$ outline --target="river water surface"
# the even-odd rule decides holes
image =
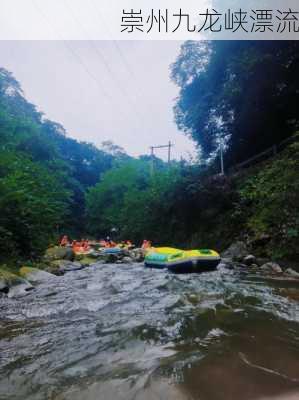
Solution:
[[[131,265],[95,265],[84,270],[72,272],[39,285],[25,297],[13,299],[0,298],[0,399],[11,400],[40,399],[63,400],[159,400],[184,400],[188,399],[215,400],[299,399],[299,282],[276,282],[242,271],[225,269],[200,275],[174,275],[162,270],[145,269],[142,264]]]

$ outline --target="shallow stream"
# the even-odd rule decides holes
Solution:
[[[270,280],[249,272],[225,269],[200,275],[174,275],[162,270],[145,269],[142,264],[129,265],[95,265],[84,270],[72,272],[39,285],[25,297],[13,299],[0,297],[0,400],[37,400],[41,399],[62,400],[156,400],[160,399],[183,400],[222,400],[299,399],[299,282],[282,282]]]

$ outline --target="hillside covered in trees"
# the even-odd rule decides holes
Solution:
[[[298,130],[299,116],[297,105],[299,93],[298,69],[299,65],[298,46],[297,42],[227,42],[215,41],[211,42],[187,42],[183,44],[178,58],[171,66],[171,77],[181,90],[174,108],[176,122],[182,132],[192,137],[198,147],[200,160],[196,163],[173,163],[170,168],[159,169],[150,177],[147,164],[133,163],[116,167],[104,175],[100,183],[89,191],[87,199],[90,226],[95,235],[105,227],[119,226],[125,235],[137,240],[141,237],[150,238],[159,243],[190,247],[210,247],[222,250],[238,237],[258,247],[261,255],[279,258],[298,254],[299,216],[298,137],[294,134]],[[293,136],[293,143],[275,157],[257,164],[245,171],[233,175],[231,167]],[[226,176],[219,175],[220,169],[219,150],[223,145]]]
[[[246,238],[251,244],[260,248],[261,256],[274,254],[276,258],[297,256],[299,231],[298,140],[295,136],[299,121],[298,101],[299,93],[298,69],[299,63],[297,42],[187,42],[182,45],[180,54],[171,67],[171,78],[181,89],[174,108],[176,122],[182,132],[192,137],[198,147],[199,155],[197,162],[175,161],[168,165],[155,158],[155,173],[151,175],[150,159],[144,156],[137,159],[128,156],[118,146],[108,142],[101,148],[69,138],[61,125],[48,120],[25,99],[20,85],[11,74],[4,69],[0,69],[0,205],[1,256],[5,261],[8,257],[37,258],[51,242],[55,242],[64,232],[74,237],[85,236],[101,238],[116,227],[120,239],[129,239],[139,242],[144,238],[153,240],[157,244],[224,249],[235,238]],[[223,145],[225,170],[292,136],[293,142],[274,157],[237,174],[219,175],[219,148]]]
[[[0,74],[0,207],[1,255],[4,259],[9,255],[20,255],[26,257],[35,257],[63,232],[78,235],[85,233],[85,193],[87,189],[97,183],[101,175],[111,167],[115,159],[127,157],[119,148],[111,143],[104,143],[103,151],[88,143],[79,143],[75,140],[67,137],[64,128],[60,125],[46,119],[24,97],[20,84],[8,71],[1,69]]]
[[[298,54],[299,46],[296,41],[215,41],[211,42],[187,42],[182,45],[181,52],[171,69],[171,76],[173,80],[180,88],[180,94],[175,107],[175,116],[177,124],[182,131],[193,138],[200,148],[204,158],[215,157],[221,140],[226,144],[226,165],[229,166],[241,161],[245,160],[288,137],[298,129],[298,112],[299,82],[298,77],[299,59]]]

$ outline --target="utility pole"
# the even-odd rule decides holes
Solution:
[[[150,151],[151,161],[151,175],[153,175],[154,171],[154,150],[157,149],[162,149],[167,148],[168,150],[168,163],[170,166],[171,158],[171,148],[174,147],[174,144],[170,143],[172,142],[170,140],[167,145],[153,146],[150,147],[151,153]]]
[[[151,151],[151,155],[150,168],[151,176],[153,176],[154,170],[154,147],[152,146],[150,147]]]

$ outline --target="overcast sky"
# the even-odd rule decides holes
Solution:
[[[175,124],[172,108],[179,89],[169,80],[169,65],[175,61],[180,49],[180,42],[172,41],[132,41],[128,42],[102,41],[95,42],[89,41],[66,42],[58,41],[19,41],[9,42],[1,41],[0,45],[1,57],[1,66],[11,71],[23,87],[26,98],[37,106],[39,110],[44,112],[46,117],[62,124],[67,131],[68,135],[77,139],[92,142],[99,147],[103,140],[111,140],[123,147],[130,155],[148,154],[150,146],[164,144],[170,140],[175,144],[173,155],[177,158],[194,152],[194,144],[178,130]],[[164,158],[161,149],[157,154]]]

